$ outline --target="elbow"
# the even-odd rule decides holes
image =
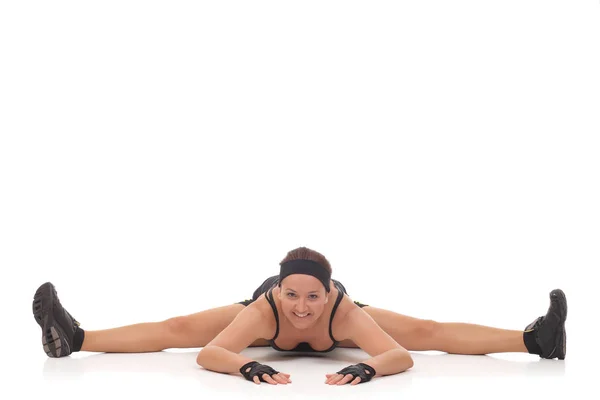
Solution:
[[[414,365],[414,361],[411,355],[407,350],[403,349],[397,349],[395,361],[395,368],[396,373],[400,373],[412,368]]]
[[[201,350],[198,354],[196,360],[197,365],[202,366],[202,354],[203,350]]]
[[[413,367],[414,365],[414,361],[410,354],[410,353],[407,352],[403,355],[402,362],[403,360],[404,370],[407,370]]]
[[[196,363],[200,366],[204,367],[205,361],[205,359],[207,355],[207,347],[204,347],[198,354],[196,358]]]
[[[224,349],[218,346],[210,345],[205,347],[201,349],[196,358],[196,362],[198,365],[207,369],[211,369],[211,367],[214,363],[216,361],[223,355],[219,351]]]

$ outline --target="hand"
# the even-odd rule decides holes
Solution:
[[[327,379],[325,383],[328,384],[334,384],[341,385],[349,382],[353,385],[370,381],[375,376],[376,372],[374,368],[364,363],[359,363],[347,367],[334,374],[326,374]]]
[[[289,380],[290,374],[283,373],[279,372],[281,373],[274,374],[270,376],[266,373],[265,372],[262,376],[263,381],[272,384],[277,385],[278,383],[283,384],[291,383],[291,382],[290,378]],[[254,376],[253,379],[254,383],[259,384],[260,384],[260,381],[258,376]]]
[[[334,384],[341,385],[345,384],[349,382],[350,382],[351,385],[355,385],[359,383],[360,383],[361,379],[360,377],[356,377],[356,378],[351,374],[344,375],[340,374],[326,374],[327,379],[325,383],[327,384],[334,385]]]
[[[261,381],[276,385],[279,383],[284,384],[291,383],[290,376],[289,374],[279,372],[267,365],[261,364],[255,361],[251,361],[240,368],[240,373],[248,380],[252,381],[259,385]]]

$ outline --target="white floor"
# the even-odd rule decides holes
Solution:
[[[558,398],[570,395],[576,388],[580,389],[592,383],[581,354],[568,355],[564,361],[540,359],[533,355],[507,353],[488,356],[451,355],[434,352],[412,352],[416,364],[410,371],[396,375],[376,378],[370,382],[354,386],[331,386],[325,384],[325,374],[334,372],[347,365],[364,360],[366,355],[359,349],[337,349],[328,355],[309,355],[280,353],[268,348],[248,348],[244,353],[281,371],[291,374],[292,383],[288,385],[256,385],[247,381],[240,375],[219,374],[202,369],[195,364],[197,349],[164,351],[159,353],[131,354],[110,354],[78,353],[66,358],[56,359],[46,358],[40,349],[25,351],[27,359],[26,374],[20,373],[19,392],[23,394],[43,395],[47,398],[123,398],[130,395],[139,398],[191,398],[276,398],[325,397],[363,398],[377,394],[375,398],[426,398],[455,395],[465,398],[545,397]]]
[[[599,0],[583,2],[526,0],[497,2],[431,0],[407,2],[247,2],[72,2],[0,2],[0,277],[1,344],[0,399],[87,399],[333,398],[422,399],[572,399],[574,390],[587,390],[584,399],[597,399],[597,283],[592,277],[600,264],[600,143]],[[47,359],[30,309],[34,292],[43,281],[53,281],[66,308],[90,331],[187,314],[247,299],[266,277],[279,273],[279,263],[289,250],[304,245],[322,253],[332,262],[333,277],[343,282],[353,299],[415,317],[521,329],[548,309],[548,291],[560,286],[569,298],[567,359],[560,362],[526,354],[467,356],[415,352],[412,370],[355,386],[325,386],[325,375],[369,357],[360,349],[338,349],[326,355],[300,356],[258,347],[243,352],[292,376],[292,385],[255,385],[242,377],[205,371],[194,363],[198,348],[147,354],[77,354],[61,359]]]
[[[0,340],[9,346],[4,347],[0,391],[0,399],[11,399],[10,393],[19,393],[19,397],[53,399],[87,398],[108,400],[130,397],[145,399],[164,398],[190,399],[209,398],[295,398],[304,397],[315,398],[344,397],[364,399],[366,395],[380,399],[430,398],[457,394],[461,399],[548,398],[571,398],[573,393],[582,389],[596,394],[595,351],[593,345],[598,327],[595,311],[593,290],[584,285],[570,285],[566,278],[565,288],[569,301],[569,316],[567,320],[567,355],[565,360],[546,360],[526,353],[499,353],[482,356],[454,355],[438,352],[411,352],[415,363],[413,368],[403,373],[384,377],[378,376],[369,382],[357,385],[330,386],[325,384],[325,375],[370,358],[367,353],[359,349],[338,348],[328,354],[283,353],[267,347],[245,349],[242,354],[291,375],[292,383],[288,385],[255,384],[244,379],[241,375],[216,373],[199,367],[194,361],[200,348],[170,349],[158,353],[113,354],[81,352],[59,359],[48,358],[41,347],[41,331],[31,315],[31,299],[39,279],[29,278],[17,282],[0,295],[5,298],[0,304],[11,305],[3,308],[3,320],[20,329],[0,329]],[[395,306],[393,301],[376,300],[378,292],[372,291],[364,296],[390,309],[420,317],[440,316],[439,320],[481,323],[509,329],[520,329],[537,316],[545,314],[548,304],[547,291],[536,288],[529,291],[515,291],[513,296],[503,296],[501,289],[493,285],[486,288],[488,294],[464,310],[450,308],[460,304],[466,304],[478,288],[463,288],[451,297],[433,284],[428,286],[428,292],[411,292],[409,287]],[[80,285],[74,281],[65,281],[58,286],[59,294],[65,306],[90,330],[115,327],[138,322],[160,320],[168,316],[181,315],[192,309],[199,311],[225,302],[214,292],[186,308],[199,294],[190,290],[162,296],[147,297],[141,288],[129,291],[111,289],[109,296],[106,287]],[[232,284],[231,293],[240,293],[249,282],[241,282],[239,288]],[[361,284],[351,282],[348,286],[360,294]],[[143,298],[146,307],[138,307],[135,298]],[[160,288],[159,283],[152,283],[149,288]],[[444,297],[445,302],[434,301]],[[590,395],[585,398],[600,398]]]

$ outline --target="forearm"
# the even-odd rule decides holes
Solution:
[[[245,364],[254,360],[220,347],[214,346],[210,346],[202,349],[198,355],[197,360],[197,364],[208,370],[224,373],[240,373],[240,368]]]
[[[387,351],[363,362],[364,363],[374,368],[377,375],[382,376],[396,374],[404,371],[412,367],[414,363],[410,354],[406,350],[395,348]]]

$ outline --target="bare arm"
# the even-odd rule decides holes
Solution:
[[[376,375],[382,376],[400,373],[412,367],[414,363],[409,352],[399,344],[376,323],[371,316],[361,309],[357,307],[348,313],[344,322],[343,327],[346,334],[343,339],[350,339],[360,348],[372,357],[362,362],[375,370]],[[360,378],[349,375],[343,376],[340,374],[329,374],[326,383],[334,384],[332,383],[344,384],[350,382],[355,384],[360,382]]]
[[[264,326],[262,314],[259,310],[253,307],[247,307],[239,313],[233,321],[199,352],[197,359],[197,363],[204,368],[217,372],[226,373],[239,373],[240,368],[245,364],[253,360],[247,357],[237,354],[261,337],[260,327]]]
[[[414,363],[409,353],[404,349],[390,349],[363,362],[368,365],[372,366],[377,371],[377,375],[382,376],[396,374],[402,372],[412,367]]]
[[[402,372],[412,367],[414,363],[409,352],[399,344],[375,322],[373,318],[362,309],[356,308],[349,312],[347,316],[348,330],[350,338],[359,347],[372,357],[362,362],[376,369],[377,374],[382,376],[394,374]]]
[[[246,364],[255,360],[249,358],[239,354],[244,349],[257,340],[265,337],[266,324],[264,316],[260,310],[254,306],[250,305],[240,312],[232,322],[218,335],[200,351],[197,357],[197,363],[205,369],[217,372],[226,373],[241,373],[240,369]],[[266,383],[275,384],[279,383],[286,384],[291,382],[289,374],[281,373],[274,373],[270,373],[257,372]],[[260,378],[254,375],[253,380],[256,384],[260,384]],[[245,372],[251,372],[250,366]]]
[[[230,373],[239,372],[242,366],[249,362],[254,361],[254,360],[233,352],[221,347],[213,346],[203,349],[198,356],[197,363],[204,368],[212,371],[224,373]]]

